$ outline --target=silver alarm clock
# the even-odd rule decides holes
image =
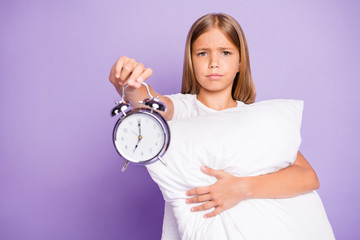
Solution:
[[[125,90],[127,85],[124,86],[122,92],[122,99],[120,102],[116,101],[116,106],[112,109],[111,114],[113,116],[121,115],[116,123],[113,132],[113,143],[118,153],[125,161],[122,171],[124,172],[129,162],[137,164],[149,164],[159,160],[166,165],[162,158],[168,148],[170,141],[170,132],[169,127],[165,119],[156,111],[166,111],[166,105],[159,100],[159,97],[154,98],[151,94],[148,85],[145,83],[141,83],[146,87],[149,97],[138,103],[144,104],[148,108],[132,108],[130,102],[125,101]]]

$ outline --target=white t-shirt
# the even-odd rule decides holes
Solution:
[[[179,94],[166,95],[166,97],[169,97],[172,101],[174,105],[174,114],[172,120],[184,119],[185,118],[200,116],[209,113],[219,112],[226,111],[232,111],[245,105],[246,104],[240,101],[237,101],[237,107],[227,109],[220,111],[215,110],[210,108],[206,106],[198,100],[197,101],[196,95],[190,94],[185,94],[177,93]]]
[[[174,105],[174,114],[172,120],[176,120],[181,119],[203,115],[209,113],[218,112],[222,112],[220,111],[214,110],[206,106],[198,100],[197,101],[196,95],[190,94],[185,94],[177,93],[179,94],[166,95],[166,97],[169,97],[172,101]],[[171,208],[167,202],[165,202],[165,206],[163,222],[162,235],[161,239],[166,240],[180,240],[180,236],[177,225],[175,216]],[[246,104],[240,101],[237,101],[237,107],[226,109],[221,111],[232,111]]]

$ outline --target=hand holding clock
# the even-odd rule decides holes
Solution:
[[[110,72],[109,79],[121,97],[122,95],[123,86],[127,85],[126,92],[126,100],[131,102],[133,107],[143,107],[138,102],[143,100],[149,97],[148,93],[142,85],[142,83],[150,77],[153,73],[151,68],[144,67],[144,64],[126,56],[121,56],[115,63],[112,67]],[[167,97],[163,96],[155,91],[149,86],[150,91],[152,95],[156,97],[159,96],[159,100],[166,105],[167,110],[158,112],[168,121],[171,120],[173,116],[174,110],[172,101]]]
[[[151,76],[153,72],[151,68],[145,68],[143,63],[138,62],[134,59],[125,56],[121,56],[117,61],[112,68],[110,73],[109,80],[116,86],[122,86],[126,84],[131,87],[136,88],[141,88],[141,83]]]

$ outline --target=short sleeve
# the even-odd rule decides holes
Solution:
[[[174,114],[172,120],[175,120],[182,119],[197,115],[196,102],[196,95],[188,94],[184,94],[178,93],[176,94],[166,95],[166,97],[170,98],[172,101],[174,105]]]

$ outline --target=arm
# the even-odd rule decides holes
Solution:
[[[320,185],[316,173],[308,162],[300,152],[298,152],[297,157],[293,165],[286,168],[280,170],[276,172],[251,178],[252,183],[252,187],[249,198],[283,198],[292,197],[318,189]]]
[[[121,96],[123,87],[126,83],[128,86],[126,89],[126,100],[131,102],[133,107],[144,107],[137,102],[143,100],[148,97],[149,97],[145,87],[141,83],[152,75],[152,68],[145,68],[143,64],[125,56],[121,56],[116,62],[113,66],[110,73],[109,79],[116,89]],[[172,101],[167,97],[165,97],[158,93],[153,90],[151,86],[149,86],[150,91],[153,96],[159,96],[159,100],[163,102],[167,107],[166,112],[158,111],[167,121],[171,120],[174,112],[174,107]]]
[[[202,203],[204,204],[192,208],[192,211],[200,211],[209,209],[215,207],[215,210],[205,215],[205,217],[212,217],[234,206],[243,200],[254,198],[282,198],[293,197],[319,188],[319,182],[316,174],[311,166],[300,152],[298,152],[297,157],[293,165],[273,173],[252,177],[236,177],[221,170],[217,170],[202,167],[202,171],[206,174],[216,177],[218,181],[212,185],[193,189],[187,192],[187,196],[195,196],[187,199],[187,203]]]

